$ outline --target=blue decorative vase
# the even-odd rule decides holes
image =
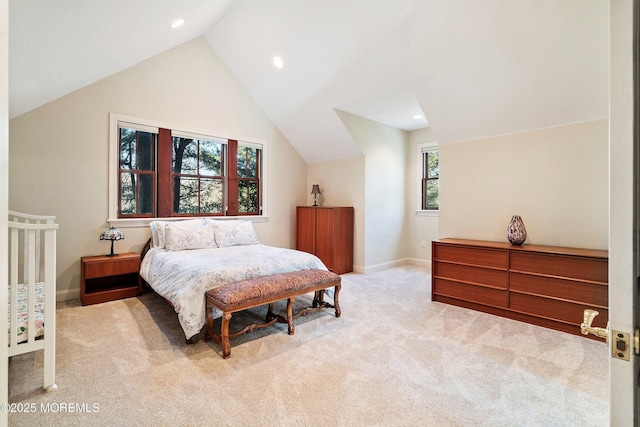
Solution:
[[[510,223],[507,229],[507,238],[509,242],[513,245],[522,245],[526,239],[526,229],[521,217],[518,215],[513,215]]]

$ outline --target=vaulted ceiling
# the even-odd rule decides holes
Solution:
[[[15,117],[196,37],[203,37],[307,162],[314,163],[357,156],[360,152],[334,110],[342,110],[409,131],[428,126],[441,144],[608,118],[609,0],[214,0],[46,0],[10,0],[10,117]],[[284,68],[275,68],[272,60],[275,55],[282,57]],[[170,24],[180,17],[186,21],[180,28],[170,29]]]

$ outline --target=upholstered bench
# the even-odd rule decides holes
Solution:
[[[206,340],[212,339],[222,346],[224,359],[229,358],[231,350],[229,339],[254,330],[267,327],[277,322],[288,324],[288,335],[294,335],[294,318],[325,308],[335,308],[335,317],[340,317],[341,311],[339,306],[338,297],[341,286],[341,277],[329,271],[313,269],[254,278],[214,288],[206,292],[206,305],[207,323],[205,335]],[[229,325],[233,312],[269,304],[265,323],[253,323],[234,333],[229,334]],[[292,308],[296,296],[314,292],[313,306],[302,309],[294,314]],[[222,311],[221,334],[215,334],[213,330],[213,307]],[[274,302],[287,299],[286,317],[278,316],[273,313]],[[334,305],[324,301],[324,290],[334,286]]]

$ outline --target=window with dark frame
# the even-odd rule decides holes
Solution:
[[[119,189],[118,218],[159,218],[181,216],[219,216],[262,215],[262,144],[215,137],[188,134],[160,128],[156,132],[141,130],[128,123],[118,123],[119,147],[119,166],[118,183]]]
[[[422,210],[439,210],[439,153],[436,146],[422,149]]]
[[[224,206],[224,156],[225,152],[224,145],[221,141],[187,138],[173,136],[172,141],[173,214],[185,215],[222,214]]]
[[[255,215],[259,212],[261,203],[260,198],[260,180],[261,172],[260,168],[261,162],[261,150],[256,147],[245,146],[239,145],[237,154],[238,202],[238,215]]]
[[[119,128],[119,211],[123,216],[138,217],[155,216],[155,187],[156,183],[155,152],[157,134],[129,128]]]

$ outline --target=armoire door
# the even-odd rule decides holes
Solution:
[[[296,224],[296,249],[302,251],[315,254],[315,229],[316,209],[305,207],[297,207]]]
[[[329,208],[316,208],[315,213],[316,217],[315,228],[315,253],[325,264],[329,270],[333,271],[335,267],[335,255],[334,257],[335,238],[334,231],[335,233],[334,210]]]

